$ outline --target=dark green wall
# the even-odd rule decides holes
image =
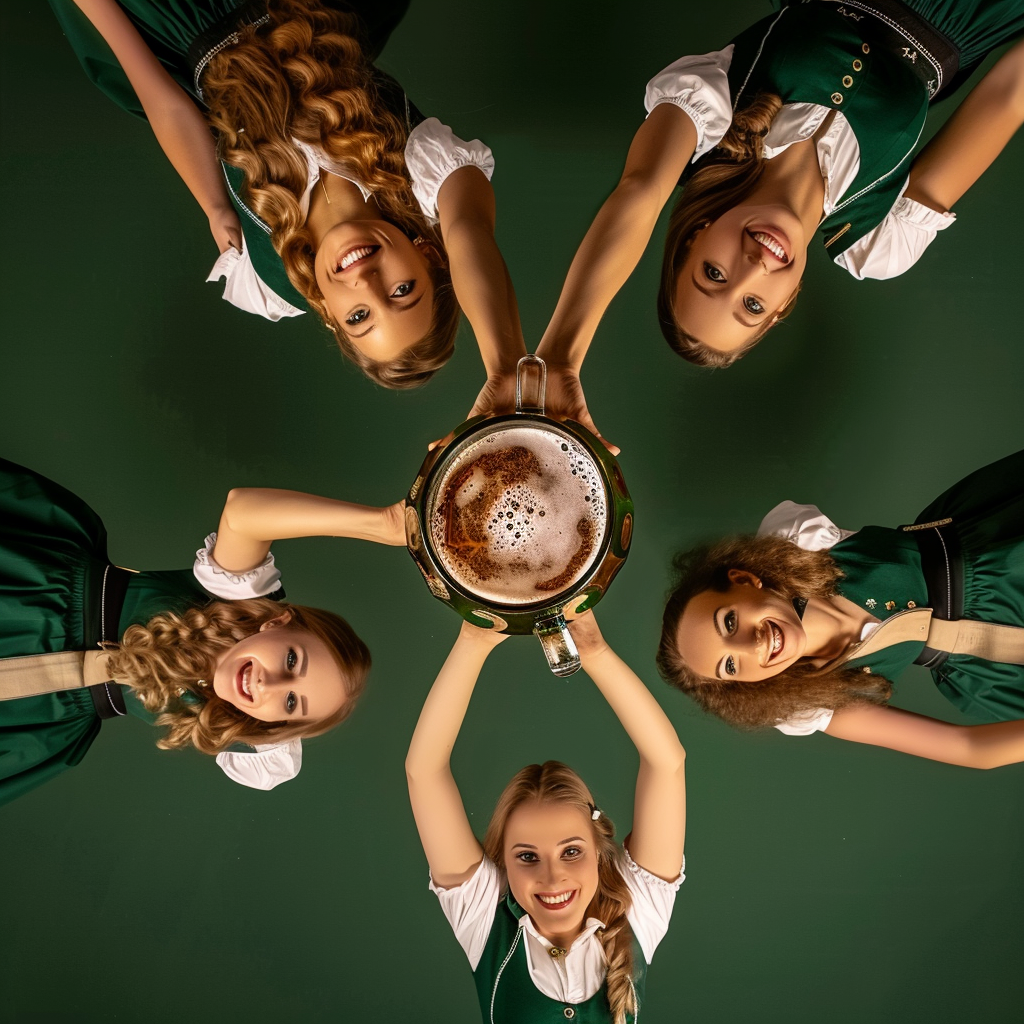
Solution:
[[[828,739],[736,735],[658,681],[653,660],[669,556],[680,545],[719,530],[751,529],[778,500],[814,501],[843,526],[904,523],[964,473],[1020,447],[1024,433],[1020,202],[1023,136],[958,207],[959,220],[905,279],[857,284],[813,251],[803,296],[791,320],[728,374],[698,372],[670,355],[653,325],[658,249],[649,253],[608,314],[584,373],[590,407],[603,433],[618,443],[639,516],[632,557],[599,613],[606,635],[659,695],[690,754],[688,877],[647,985],[649,1022],[1008,1022],[1020,1019],[1024,767],[977,773]],[[308,747],[301,777],[267,795],[233,785],[203,756],[159,752],[140,722],[108,723],[82,766],[0,812],[0,1019],[21,1024],[211,1022],[475,1021],[471,974],[431,894],[406,799],[401,761],[422,700],[459,626],[456,617],[430,597],[406,553],[320,539],[276,546],[290,596],[346,614],[375,652],[371,684],[354,719]],[[343,363],[311,319],[273,325],[234,310],[203,279],[216,254],[203,219],[147,131],[89,86],[44,2],[3,6],[4,354],[0,431],[3,455],[48,474],[84,496],[106,519],[115,562],[152,568],[187,566],[233,484],[277,485],[385,504],[410,485],[427,442],[461,420],[482,374],[468,331],[453,362],[426,391],[400,395],[376,389]],[[381,60],[422,108],[494,147],[500,236],[531,343],[541,334],[576,245],[618,175],[650,75],[683,53],[711,50],[768,9],[767,3],[467,3],[418,0]],[[627,832],[636,753],[585,676],[561,682],[547,674],[534,640],[506,643],[486,668],[454,758],[467,806],[481,830],[501,786],[521,764],[556,756],[577,767],[623,834]],[[921,669],[900,681],[898,704],[955,720]]]

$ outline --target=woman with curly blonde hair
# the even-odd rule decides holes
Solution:
[[[392,389],[423,385],[452,355],[462,305],[478,339],[488,376],[508,369],[524,352],[511,284],[494,236],[493,157],[485,144],[461,140],[436,118],[424,118],[394,80],[371,63],[404,13],[408,0],[372,4],[362,0],[195,0],[173,5],[134,0],[50,0],[90,79],[125,109],[148,119],[162,148],[203,209],[221,254],[208,280],[226,278],[225,299],[274,321],[313,310],[331,331],[343,353],[374,381]]]
[[[665,610],[658,663],[663,676],[708,711],[741,728],[774,727],[791,736],[818,732],[966,767],[987,768],[1024,761],[1024,452],[1018,452],[968,476],[935,500],[913,524],[895,529],[871,525],[854,532],[840,529],[813,506],[784,502],[767,514],[757,536],[733,537],[683,553],[676,561],[676,580]],[[893,680],[913,664],[927,667],[941,693],[963,713],[985,724],[957,725],[889,706]]]
[[[375,509],[291,491],[245,488],[230,492],[217,530],[197,553],[192,570],[137,572],[112,565],[107,556],[106,531],[96,514],[73,493],[29,470],[0,459],[0,805],[81,762],[105,719],[134,714],[165,729],[157,745],[165,750],[191,747],[214,756],[231,779],[264,790],[296,775],[301,763],[301,738],[321,735],[349,717],[363,688],[370,665],[370,652],[345,620],[333,612],[286,603],[270,547],[271,539],[320,535],[353,537],[404,546],[401,508]]]
[[[937,135],[915,156],[931,101],[956,89],[991,51],[1024,33],[1023,0],[773,0],[778,10],[738,35],[723,50],[679,58],[648,82],[644,101],[649,115],[632,140],[619,184],[605,202],[579,248],[538,352],[559,375],[576,378],[601,317],[642,257],[662,211],[679,185],[683,185],[668,225],[657,308],[660,328],[673,350],[698,366],[726,368],[747,352],[794,308],[813,236],[818,232],[832,260],[858,278],[892,278],[912,267],[939,233],[955,221],[950,209],[984,172],[1024,121],[1024,43],[1004,53]],[[587,411],[576,383],[576,404],[566,410],[577,419]]]
[[[635,1021],[642,1005],[647,967],[666,932],[682,876],[685,812],[684,751],[670,722],[648,689],[606,644],[591,612],[570,623],[583,665],[629,735],[640,755],[632,829],[624,844],[614,842],[614,825],[597,805],[585,782],[571,769],[557,761],[529,765],[518,772],[500,795],[482,843],[474,835],[450,768],[450,756],[485,658],[506,636],[464,624],[453,649],[428,695],[412,738],[406,762],[410,800],[430,870],[431,885],[470,962],[484,1019],[500,1024],[530,1024],[559,1017],[618,1024]]]

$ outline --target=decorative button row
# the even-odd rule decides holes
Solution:
[[[844,99],[843,94],[838,91],[832,93],[831,100],[835,106],[841,105]],[[853,84],[854,80],[852,76],[848,74],[843,77],[842,82],[843,87],[849,89]],[[863,68],[863,63],[859,58],[852,61],[852,67],[855,72],[860,72]],[[861,49],[864,54],[868,54],[870,50],[869,44],[863,43]]]
[[[876,599],[872,598],[867,598],[864,603],[869,610],[875,609],[878,603]],[[884,602],[885,609],[889,611],[894,611],[897,607],[897,601],[889,600]],[[907,609],[914,609],[918,606],[914,600],[909,600],[906,605]]]

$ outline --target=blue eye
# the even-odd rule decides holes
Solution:
[[[286,666],[289,671],[294,670],[298,662],[298,658],[294,649],[289,648],[286,658]]]
[[[731,656],[726,658],[724,665],[725,675],[736,675],[736,669],[733,657]]]
[[[516,859],[525,864],[536,863],[538,859],[535,853],[531,851],[522,851],[516,854]]]
[[[752,314],[757,315],[763,314],[766,310],[764,306],[757,300],[751,296],[749,296],[744,299],[744,306],[746,310]]]
[[[705,261],[703,264],[703,271],[706,278],[717,283],[721,283],[726,281],[724,274],[716,267]]]
[[[583,855],[583,850],[577,847],[569,846],[562,851],[562,857],[565,859],[575,859]]]
[[[364,308],[356,311],[351,314],[345,319],[345,323],[350,326],[355,326],[365,321],[370,315],[370,311]]]
[[[730,635],[735,632],[736,626],[736,614],[734,611],[730,611],[725,614],[723,621],[723,624],[727,635]]]
[[[295,710],[298,704],[298,699],[294,691],[289,691],[286,698],[285,707],[287,713],[292,714]]]
[[[416,285],[416,280],[399,284],[391,295],[392,298],[398,298],[403,297],[411,293]]]

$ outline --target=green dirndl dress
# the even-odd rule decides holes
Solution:
[[[918,524],[952,521],[943,527],[954,532],[962,560],[962,618],[1024,627],[1024,450],[972,473],[938,497],[918,516]],[[913,528],[893,529],[870,526],[835,545],[829,552],[845,574],[839,592],[882,620],[909,607],[928,607],[928,589],[922,568],[922,559]],[[1024,718],[1024,666],[993,662],[970,655],[951,655],[930,672],[941,693],[956,707],[977,720],[996,721]],[[924,652],[923,641],[890,646],[866,658],[849,662],[850,667],[869,668],[893,680]]]
[[[108,566],[105,528],[95,512],[79,498],[56,483],[5,460],[0,460],[0,659],[95,648],[101,637],[101,599],[104,571]],[[0,804],[6,803],[79,763],[99,733],[101,722],[88,689],[82,688],[0,701]],[[191,570],[132,574],[121,610],[119,636],[133,623],[145,623],[155,614],[208,602],[213,597],[199,585]],[[146,721],[153,720],[124,686],[126,710]]]
[[[778,10],[735,37],[728,77],[734,109],[762,91],[780,96],[784,104],[806,102],[843,112],[856,136],[860,150],[860,165],[854,180],[820,227],[821,238],[833,260],[883,221],[899,197],[924,126],[930,101],[957,87],[992,50],[1024,33],[1024,0],[867,0],[803,0],[772,0]],[[905,40],[890,28],[900,7],[909,8],[959,53],[959,69],[949,82],[940,78],[916,51],[897,45]]]
[[[509,893],[498,904],[485,947],[474,973],[474,979],[483,1019],[498,1024],[564,1024],[567,1019],[576,1024],[612,1024],[612,1017],[604,985],[583,1003],[568,1004],[548,997],[538,990],[530,977],[524,938],[519,923],[525,912]],[[647,965],[638,943],[634,939],[633,954],[635,969],[638,973],[633,982],[638,1002],[642,1004],[645,987]],[[634,1016],[627,1013],[626,1024],[633,1024]]]

